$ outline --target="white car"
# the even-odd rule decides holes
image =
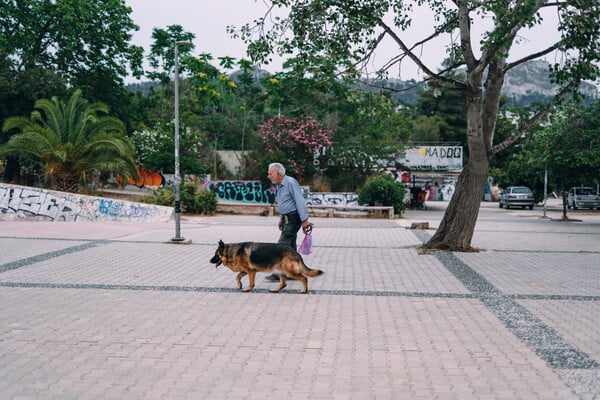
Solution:
[[[586,208],[593,209],[593,208],[600,209],[600,197],[592,187],[574,187],[569,190],[567,200],[567,207],[570,209]]]
[[[505,191],[500,194],[499,203],[500,208],[506,207],[506,209],[513,207],[521,207],[523,208],[528,207],[531,211],[536,203],[533,192],[528,187],[522,186],[510,186],[512,187],[507,187]]]

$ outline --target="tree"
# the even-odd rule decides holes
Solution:
[[[332,141],[332,145],[327,148],[322,159],[322,167],[327,177],[331,180],[333,189],[340,191],[352,191],[361,186],[373,171],[374,164],[385,167],[393,165],[397,156],[402,150],[407,139],[410,125],[409,118],[396,111],[394,103],[388,95],[377,93],[367,93],[359,89],[354,89],[338,95],[338,106],[334,113],[338,121]]]
[[[147,129],[136,131],[132,134],[131,138],[136,148],[137,160],[137,164],[150,170],[159,171],[170,174],[174,173],[174,127],[172,123],[158,123],[151,129]],[[183,129],[180,133],[180,168],[183,175],[191,174],[196,175],[200,175],[205,174],[210,170],[199,161],[207,150],[207,139],[202,135],[195,132],[191,132],[187,129]]]
[[[398,52],[376,72],[382,76],[406,62],[413,62],[426,76],[426,82],[462,92],[464,99],[466,122],[466,134],[469,158],[458,180],[455,193],[436,232],[426,246],[432,248],[460,251],[470,250],[481,199],[488,176],[489,164],[494,155],[513,144],[541,120],[555,104],[559,103],[568,93],[575,92],[584,79],[596,80],[600,74],[600,3],[596,0],[553,1],[541,0],[492,0],[481,2],[461,0],[450,1],[440,0],[271,0],[268,15],[242,27],[237,33],[248,42],[248,52],[256,61],[267,62],[270,54],[274,52],[294,57],[297,69],[318,78],[328,79],[341,72],[357,76],[371,66],[378,49],[387,40],[391,40]],[[504,141],[494,145],[493,141],[504,79],[507,72],[529,60],[539,59],[555,52],[561,53],[549,70],[552,80],[560,87],[555,97]],[[513,61],[508,61],[512,48],[528,30],[537,26],[559,32],[561,38],[544,47],[536,47],[537,43],[532,43],[529,54]],[[447,37],[448,66],[437,72],[420,56],[430,49],[426,46]],[[430,22],[419,14],[418,23],[419,27],[431,27],[431,32],[420,39],[410,29],[417,12],[425,9],[432,11]],[[285,18],[273,15],[279,7],[290,12]],[[543,10],[558,16],[558,24],[554,25]],[[463,80],[453,73],[459,68],[467,69]]]
[[[318,150],[323,147],[331,144],[330,138],[333,133],[310,117],[289,119],[283,116],[279,116],[270,119],[260,126],[259,134],[263,143],[264,155],[256,154],[256,158],[264,171],[270,162],[284,162],[296,175],[300,182],[314,171],[313,163]]]
[[[464,133],[466,129],[465,100],[462,92],[440,85],[432,85],[425,88],[419,92],[419,96],[416,103],[417,109],[421,116],[429,117],[429,124],[437,123],[437,129],[440,141],[458,143],[462,146],[466,146],[466,137]],[[452,79],[464,79],[464,74],[456,74]],[[446,75],[446,77],[451,77],[451,75]]]
[[[165,87],[172,82],[172,78],[174,67],[174,53],[175,43],[179,41],[192,41],[196,35],[190,32],[185,32],[181,25],[169,25],[166,29],[154,28],[152,32],[152,37],[154,41],[151,46],[150,54],[148,57],[149,62],[153,70],[147,73],[148,78],[158,81]],[[178,50],[179,52],[179,57],[183,58],[188,55],[194,46],[192,45],[181,45]]]
[[[96,173],[109,172],[127,177],[131,176],[137,178],[134,147],[132,143],[124,134],[124,124],[119,120],[107,115],[108,107],[101,103],[90,104],[81,97],[81,91],[77,90],[66,104],[57,98],[38,100],[30,118],[20,117],[12,117],[6,120],[3,126],[3,131],[8,132],[14,129],[20,132],[11,137],[6,144],[0,147],[0,155],[11,155],[18,156],[22,162],[39,168],[49,187],[58,190],[76,192],[82,184],[86,184]]]
[[[52,2],[44,0],[2,1],[0,11],[0,54],[6,63],[10,74],[16,76],[25,71],[40,70],[50,71],[65,82],[73,84],[75,79],[83,79],[87,76],[104,77],[103,84],[122,84],[122,80],[130,71],[135,76],[141,76],[142,47],[130,45],[131,31],[139,29],[129,17],[132,8],[127,7],[124,0],[68,0]]]
[[[532,154],[531,159],[539,171],[547,168],[550,180],[559,186],[563,194],[563,218],[566,219],[566,193],[570,186],[586,184],[595,186],[599,184],[600,174],[600,99],[588,107],[582,107],[572,104],[567,104],[561,108],[559,112],[555,113],[551,124],[533,135],[528,147]]]
[[[396,106],[388,93],[369,92],[337,79],[324,80],[311,77],[298,76],[297,71],[290,70],[272,75],[265,75],[262,81],[265,95],[265,115],[284,115],[292,117],[312,116],[333,132],[331,139],[332,144],[321,150],[318,159],[319,178],[327,178],[322,181],[334,191],[352,191],[361,186],[372,172],[374,160],[382,164],[393,165],[396,154],[400,152],[409,132],[409,118],[396,111]]]
[[[141,77],[143,48],[130,45],[131,32],[138,29],[129,16],[131,8],[127,7],[124,0],[67,0],[59,1],[37,0],[3,0],[0,9],[0,125],[6,118],[18,115],[28,115],[33,109],[35,100],[66,95],[69,87],[81,87],[86,98],[111,104],[119,113],[127,109],[128,97],[122,88],[123,78],[131,72],[134,76]],[[13,165],[6,171],[19,171]],[[15,176],[6,176],[9,180]]]

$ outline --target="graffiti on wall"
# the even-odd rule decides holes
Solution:
[[[235,201],[264,204],[273,204],[275,201],[275,190],[270,184],[267,188],[259,181],[219,180],[221,181],[210,181],[205,184],[206,188],[215,193],[218,200],[227,201]],[[354,193],[339,193],[309,192],[308,187],[303,187],[303,194],[307,201],[307,205],[327,205],[358,206],[358,196]]]
[[[218,200],[229,201],[237,201],[264,204],[273,204],[275,201],[275,191],[272,186],[266,187],[259,181],[224,180],[220,180],[218,181],[210,181],[206,184],[206,188],[210,191],[214,192]]]
[[[358,206],[358,195],[354,193],[341,193],[315,192],[313,193],[309,193],[307,200],[307,205],[316,205],[339,206]]]
[[[259,181],[219,180],[221,181],[209,181],[203,185],[209,190],[214,192],[218,200],[223,201],[234,201],[263,204],[274,204],[276,195],[275,190],[272,186],[266,187]],[[359,206],[358,197],[357,193],[347,192],[310,192],[307,187],[303,187],[303,194],[306,199],[307,205],[348,206]],[[440,187],[428,187],[429,192],[429,196],[428,200],[450,200],[454,191],[454,183],[444,184]],[[407,189],[407,196],[410,197],[410,191]]]
[[[152,188],[156,188],[164,186],[165,182],[165,178],[162,173],[137,166],[136,168],[138,172],[139,177],[137,180],[131,177],[128,177],[128,184],[139,188],[148,187]],[[119,174],[115,179],[116,183],[122,186],[124,182],[122,177]]]
[[[1,184],[0,189],[0,215],[11,218],[22,219],[30,219],[54,221],[116,221],[120,220],[132,222],[153,221],[168,221],[172,213],[172,208],[118,200],[31,188]]]

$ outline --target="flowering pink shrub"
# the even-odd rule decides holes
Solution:
[[[324,127],[311,117],[297,118],[289,119],[283,116],[278,116],[270,119],[260,126],[259,135],[262,140],[267,154],[271,156],[286,157],[289,164],[298,176],[304,175],[312,164],[314,158],[317,151],[321,148],[331,144],[332,131]]]

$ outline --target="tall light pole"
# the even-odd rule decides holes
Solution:
[[[186,41],[176,41],[174,47],[174,109],[175,143],[174,147],[175,163],[175,175],[174,179],[175,199],[175,237],[171,238],[171,242],[178,243],[186,242],[185,238],[181,237],[180,220],[180,188],[181,182],[180,171],[179,148],[179,70],[178,49],[180,45],[192,45],[193,43]]]
[[[543,211],[543,218],[548,218],[547,215],[547,188],[548,176],[547,165],[545,166],[544,179],[544,192]]]

